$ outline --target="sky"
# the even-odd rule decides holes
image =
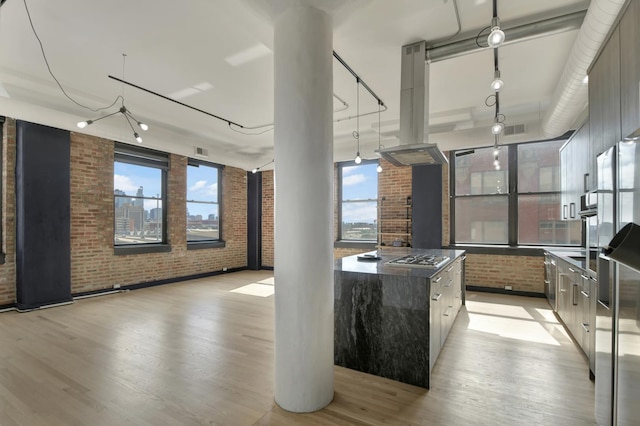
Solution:
[[[360,165],[348,166],[342,167],[342,201],[353,200],[372,199],[372,202],[360,203],[343,203],[342,208],[342,221],[346,223],[361,222],[373,223],[377,218],[377,185],[378,175],[376,169],[377,163]]]

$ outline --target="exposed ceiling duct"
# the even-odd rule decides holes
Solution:
[[[429,123],[424,121],[429,115],[429,63],[451,58],[483,49],[477,43],[477,36],[438,46],[428,47],[425,41],[403,46],[402,53],[399,145],[379,150],[381,157],[398,166],[407,165],[442,164],[448,161],[436,144],[428,144],[428,135]],[[507,44],[525,41],[535,38],[579,29],[587,13],[584,10],[513,26],[505,25]]]
[[[547,137],[556,137],[566,132],[573,125],[575,120],[584,109],[588,102],[588,86],[584,81],[587,71],[609,32],[626,0],[592,0],[589,7],[582,26],[579,32],[549,107],[542,121],[541,127],[543,134]]]
[[[536,38],[579,29],[581,26],[587,12],[583,10],[575,12],[523,24],[510,26],[508,23],[503,25],[505,34],[505,41],[503,45],[507,45]],[[477,42],[477,36],[471,37],[441,45],[426,48],[426,60],[429,62],[435,62],[474,52],[479,50],[488,48],[488,46],[480,47]]]

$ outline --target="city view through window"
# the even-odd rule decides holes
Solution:
[[[215,240],[220,239],[219,226],[219,193],[218,189],[219,173],[219,168],[200,164],[189,164],[187,168],[187,241],[191,242]]]
[[[370,241],[377,241],[377,209],[378,187],[377,161],[360,165],[342,166],[340,178],[342,194],[341,207],[341,240]]]
[[[163,228],[162,169],[115,161],[114,166],[114,188],[115,222],[114,245],[121,245],[157,243],[163,242]],[[220,239],[219,226],[218,168],[204,165],[189,165],[187,169],[187,200],[185,213],[187,217],[187,242],[216,240]]]
[[[163,207],[162,192],[162,169],[137,165],[115,161],[114,166],[114,188],[115,220],[114,245],[121,245],[147,243],[158,243],[163,241],[163,227],[162,212]]]

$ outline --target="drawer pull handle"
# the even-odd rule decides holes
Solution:
[[[433,282],[437,283],[441,281],[442,279],[442,277],[440,276]]]
[[[570,268],[568,268],[570,272],[574,273],[577,271],[575,269],[568,267]]]
[[[433,296],[432,299],[434,301],[439,301],[439,300],[442,296],[442,294],[437,294]]]
[[[581,293],[584,297],[589,298],[590,296],[589,292],[583,291],[585,290],[581,290]]]
[[[588,333],[590,331],[589,328],[589,324],[587,323],[581,323],[582,326],[584,330]]]

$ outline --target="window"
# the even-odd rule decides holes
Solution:
[[[377,212],[378,184],[377,161],[363,161],[360,165],[356,165],[352,162],[340,163],[338,167],[339,191],[340,200],[339,207],[339,239],[348,241],[371,242],[377,242]]]
[[[507,152],[505,148],[500,149],[498,158],[502,167],[497,171],[494,165],[494,157],[493,148],[475,149],[473,153],[455,157],[455,182],[454,189],[455,199],[454,203],[455,219],[455,242],[460,243],[489,244],[508,244],[508,235],[509,200],[508,193],[508,169]]]
[[[114,165],[114,205],[115,209],[114,232],[114,243],[115,247],[160,245],[166,242],[166,213],[164,207],[166,203],[166,193],[165,186],[168,163],[168,156],[163,153],[134,146],[116,143]]]
[[[187,170],[186,206],[187,226],[186,234],[188,243],[208,242],[221,240],[220,195],[220,184],[221,166],[192,159],[189,159]]]
[[[490,147],[462,151],[452,157],[452,215],[453,219],[452,238],[455,243],[518,245],[579,245],[581,241],[581,221],[560,221],[560,197],[559,150],[565,140],[504,145],[499,148],[499,170],[494,165],[494,148]]]
[[[523,144],[517,145],[518,195],[518,231],[517,240],[518,244],[531,245],[579,245],[581,241],[581,220],[567,221],[560,220],[560,193],[561,189],[560,180],[560,166],[559,151],[565,141],[551,141]]]

